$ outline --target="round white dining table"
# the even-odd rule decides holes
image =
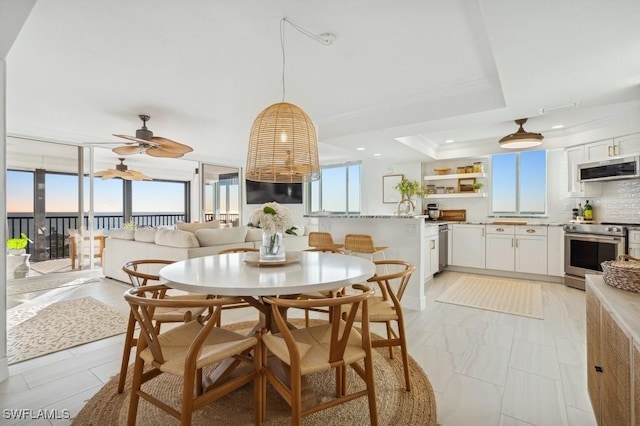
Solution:
[[[258,265],[246,260],[255,257],[256,253],[233,253],[200,257],[176,262],[162,268],[158,273],[168,287],[193,293],[210,294],[225,296],[276,296],[297,294],[315,291],[324,291],[364,282],[376,272],[374,262],[360,257],[332,253],[306,252],[288,252],[287,256],[297,259],[291,263],[283,265]]]

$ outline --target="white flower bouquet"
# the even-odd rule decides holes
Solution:
[[[292,222],[290,213],[288,209],[275,202],[269,202],[271,203],[266,203],[260,208],[254,211],[250,219],[250,226],[261,228],[265,234],[274,234],[278,232],[284,233],[288,231],[291,227]]]
[[[277,261],[285,259],[285,253],[283,241],[283,233],[291,231],[291,218],[289,210],[275,202],[263,204],[262,208],[258,209],[252,214],[249,225],[263,229],[263,236],[262,245],[260,251],[260,259],[267,261]]]

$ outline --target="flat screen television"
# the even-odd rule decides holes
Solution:
[[[302,183],[269,183],[246,180],[246,194],[247,204],[261,204],[274,201],[283,204],[303,204],[303,194]]]

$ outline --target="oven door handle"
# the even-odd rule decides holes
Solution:
[[[565,234],[565,238],[576,239],[582,240],[585,241],[622,241],[624,237],[618,237],[596,236],[589,236],[582,234],[567,234],[569,233]]]

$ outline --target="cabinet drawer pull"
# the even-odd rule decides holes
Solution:
[[[534,229],[527,229],[526,232],[529,233],[534,233],[537,231]]]
[[[598,366],[594,366],[595,371],[598,372],[603,372],[603,371],[602,367]]]
[[[504,228],[496,228],[496,231],[499,232],[504,232]]]

